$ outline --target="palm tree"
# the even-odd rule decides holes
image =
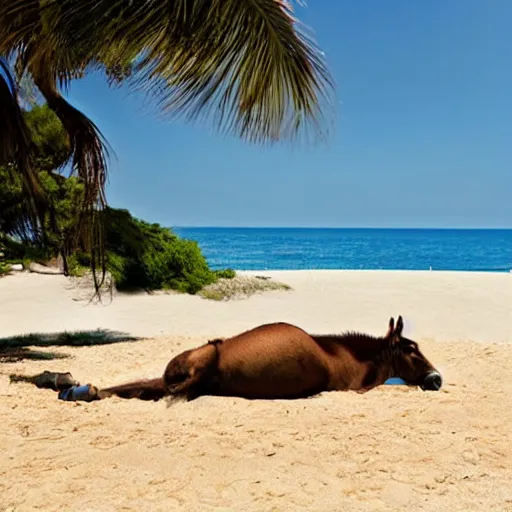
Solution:
[[[0,115],[0,164],[7,164],[21,175],[34,215],[32,219],[35,227],[44,203],[36,177],[30,166],[31,143],[19,104],[18,85],[29,77],[50,107],[60,119],[69,137],[69,161],[73,172],[83,180],[86,190],[77,234],[88,230],[93,252],[102,246],[93,242],[102,236],[90,221],[107,205],[104,191],[109,149],[94,123],[68,102],[61,93],[73,80],[93,71],[103,71],[111,84],[124,83],[149,95],[159,114],[183,116],[188,120],[202,119],[213,124],[218,129],[254,143],[269,143],[325,134],[325,130],[332,82],[321,53],[311,38],[300,30],[289,1],[279,0],[0,0]]]

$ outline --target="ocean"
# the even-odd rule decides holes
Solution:
[[[446,270],[469,271],[508,272],[512,269],[512,230],[460,229],[368,229],[278,228],[203,228],[177,227],[172,230],[181,237],[197,241],[212,268],[230,268],[237,270],[354,269],[417,270]]]

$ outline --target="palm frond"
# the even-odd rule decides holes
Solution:
[[[40,0],[3,0],[0,4],[0,54],[7,58],[14,51],[18,49],[29,40],[40,32],[40,17],[42,5]]]
[[[80,245],[91,252],[92,262],[96,291],[102,286],[106,273],[104,253],[104,242],[99,213],[107,204],[105,193],[105,187],[107,175],[107,162],[109,154],[109,148],[101,133],[95,124],[81,112],[70,104],[60,93],[57,88],[56,77],[51,75],[51,67],[45,64],[46,60],[40,59],[30,65],[30,69],[34,82],[44,97],[48,105],[59,118],[69,137],[70,145],[70,160],[73,174],[79,176],[84,184],[84,192],[82,204],[77,206],[78,213],[74,236],[74,246]],[[97,265],[101,265],[102,271],[101,283],[97,281],[96,270]]]
[[[127,0],[44,0],[41,4],[39,26],[32,15],[27,17],[27,25],[33,33],[36,28],[43,33],[25,61],[38,60],[43,48],[52,52],[52,66],[63,86],[76,77],[76,73],[103,66],[111,78],[124,79],[136,89],[149,93],[157,112],[165,116],[182,116],[189,120],[201,120],[212,124],[221,131],[234,134],[252,142],[271,142],[279,140],[322,135],[326,132],[334,110],[331,96],[333,85],[322,52],[293,15],[291,2],[280,0],[148,0],[139,3]],[[32,14],[34,0],[11,0],[7,15],[12,19],[25,8]],[[17,51],[26,52],[28,29],[18,22],[10,43],[18,41]]]
[[[0,145],[0,164],[4,164],[11,163],[18,158],[26,157],[25,162],[28,166],[30,149],[28,130],[24,122],[22,111],[17,100],[17,88],[8,66],[4,61],[0,59],[0,118],[2,121],[0,124],[0,134],[1,140],[5,140],[10,143]]]
[[[135,68],[133,84],[159,99],[155,105],[164,114],[176,114],[191,120],[210,120],[217,129],[235,134],[252,142],[265,142],[296,138],[306,131],[305,136],[321,134],[328,114],[332,113],[329,95],[332,85],[322,54],[311,38],[301,31],[288,4],[274,0],[177,0],[165,3],[157,9],[155,2],[146,2],[129,18],[124,20],[112,35],[113,45],[121,40],[144,50],[143,57]]]
[[[25,192],[26,202],[23,206],[25,213],[24,229],[30,227],[35,234],[39,230],[46,206],[46,199],[37,175],[32,169],[30,159],[32,153],[29,133],[20,107],[17,98],[17,88],[6,62],[0,59],[0,165],[4,166],[14,182],[15,174],[20,176],[23,188]]]

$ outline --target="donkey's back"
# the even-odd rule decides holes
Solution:
[[[194,350],[183,353],[170,362],[163,377],[170,386],[170,391],[181,391],[185,382],[176,382],[177,374],[186,375],[187,366],[194,367],[190,389],[195,388],[196,394],[208,394],[238,396],[249,398],[293,398],[312,395],[327,389],[330,379],[328,362],[324,351],[309,334],[299,327],[285,323],[275,323],[262,325],[225,340],[215,340]]]

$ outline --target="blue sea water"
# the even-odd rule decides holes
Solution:
[[[354,229],[292,228],[172,228],[179,236],[197,241],[212,268],[232,268],[236,270],[352,269],[427,270],[444,270],[508,272],[512,269],[512,230],[412,229]]]

